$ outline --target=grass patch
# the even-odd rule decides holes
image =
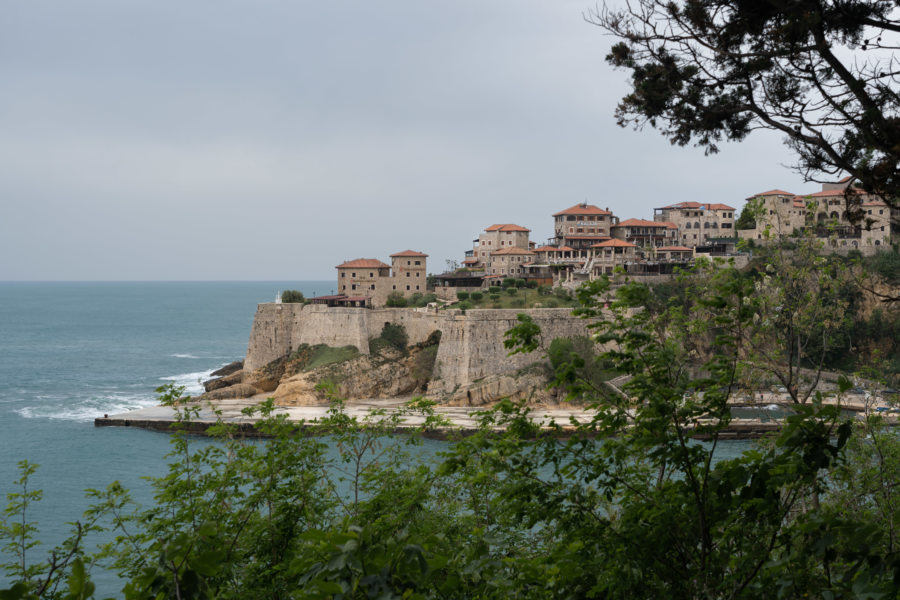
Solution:
[[[579,305],[573,297],[561,297],[553,293],[547,294],[543,289],[541,294],[538,289],[522,288],[509,288],[516,292],[511,296],[508,291],[504,293],[479,294],[478,299],[474,294],[470,294],[466,304],[466,308],[490,309],[511,309],[532,308],[537,306],[547,308],[573,308]],[[461,308],[458,304],[450,308]]]
[[[354,346],[332,347],[322,344],[311,346],[303,343],[290,357],[295,371],[309,371],[322,366],[344,362],[356,358],[360,355],[359,350]]]

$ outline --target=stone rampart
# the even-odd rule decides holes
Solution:
[[[509,355],[503,344],[505,332],[516,325],[519,312],[529,314],[542,329],[540,350],[545,350],[554,338],[588,335],[587,322],[571,315],[570,309],[470,310],[464,314],[458,310],[434,311],[406,308],[366,309],[310,305],[265,303],[259,305],[254,320],[245,361],[244,373],[249,373],[293,351],[302,344],[338,346],[353,345],[366,355],[369,351],[368,340],[379,335],[385,323],[404,325],[410,344],[423,342],[435,331],[441,332],[433,381],[428,385],[428,395],[436,399],[465,398],[465,391],[491,377],[514,374],[521,368],[543,359],[543,353]]]

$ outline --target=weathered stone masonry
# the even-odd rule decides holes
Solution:
[[[254,320],[245,361],[244,373],[249,373],[291,352],[302,344],[338,346],[353,345],[366,355],[369,351],[368,340],[379,335],[385,323],[404,325],[411,344],[423,342],[435,331],[441,331],[434,376],[428,387],[428,396],[436,398],[458,397],[468,389],[495,378],[509,375],[541,359],[539,354],[518,354],[510,356],[503,345],[504,333],[516,325],[518,313],[527,313],[542,328],[541,349],[545,350],[554,338],[588,335],[587,322],[572,316],[569,309],[485,310],[470,310],[463,314],[457,310],[436,312],[405,308],[364,309],[310,305],[266,303],[259,305]]]

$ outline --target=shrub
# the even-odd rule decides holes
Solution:
[[[518,278],[514,280],[514,286],[518,288],[522,288],[526,286],[526,280],[522,278]]]
[[[422,293],[416,292],[411,295],[408,300],[408,306],[422,306],[421,302],[423,297]]]
[[[536,289],[538,286],[538,282],[535,280],[527,280],[525,284],[527,288],[532,289]]]
[[[472,292],[470,295],[471,300],[478,302],[482,300],[484,296],[485,295],[481,292]]]
[[[491,294],[497,294],[501,292],[502,288],[498,286],[490,286],[487,291]]]
[[[463,301],[462,301],[455,307],[463,311],[465,311],[472,308],[473,305],[467,300]]]
[[[437,301],[437,296],[433,293],[428,293],[423,295],[420,300],[417,306],[425,306],[429,304]]]
[[[537,291],[538,295],[549,295],[553,292],[551,286],[545,285],[541,285],[537,287]]]
[[[401,352],[405,353],[408,345],[408,337],[403,325],[398,325],[386,322],[379,337],[370,340],[370,352],[376,352],[386,347],[391,347]]]
[[[568,299],[570,296],[570,291],[560,285],[559,287],[554,288],[553,292],[556,297],[562,299]]]
[[[282,303],[305,303],[305,298],[303,293],[297,290],[286,290],[281,293],[281,299]]]
[[[501,296],[499,293],[493,293],[489,296],[492,301],[497,302],[500,300]]]
[[[399,291],[394,291],[389,294],[385,303],[386,307],[407,307],[407,300]]]
[[[464,291],[457,292],[457,297],[460,301],[464,301],[468,299],[469,297],[469,293]]]
[[[503,279],[502,284],[503,288],[507,288],[515,286],[515,282],[516,280],[517,279],[508,277]]]
[[[516,295],[518,291],[515,287],[510,287],[506,289],[508,295]]]

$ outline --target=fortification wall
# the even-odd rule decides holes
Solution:
[[[570,309],[486,310],[470,310],[465,314],[457,310],[431,312],[407,308],[399,309],[330,308],[320,305],[306,305],[265,303],[258,305],[249,340],[244,372],[249,373],[293,351],[302,344],[338,346],[353,345],[363,353],[369,353],[368,340],[379,335],[386,322],[404,325],[411,345],[424,341],[436,330],[442,331],[433,379],[428,388],[429,397],[443,400],[465,398],[466,389],[478,385],[487,378],[514,374],[520,369],[542,359],[544,353],[507,355],[508,351],[503,347],[504,333],[516,325],[519,312],[529,314],[542,329],[540,349],[544,351],[555,338],[588,335],[587,322],[571,315]]]
[[[555,338],[589,335],[588,321],[572,316],[570,309],[562,309],[496,310],[483,309],[467,311],[464,315],[459,311],[446,311],[447,317],[438,349],[434,378],[428,388],[428,396],[437,399],[456,397],[462,391],[490,377],[514,373],[520,369],[544,358],[543,352]],[[521,312],[532,317],[541,330],[540,347],[536,353],[508,355],[508,350],[503,346],[504,334],[518,323],[517,316]]]
[[[244,365],[244,371],[249,373],[289,353],[291,349],[291,341],[294,324],[303,306],[298,304],[286,304],[264,303],[258,305],[251,329]]]

